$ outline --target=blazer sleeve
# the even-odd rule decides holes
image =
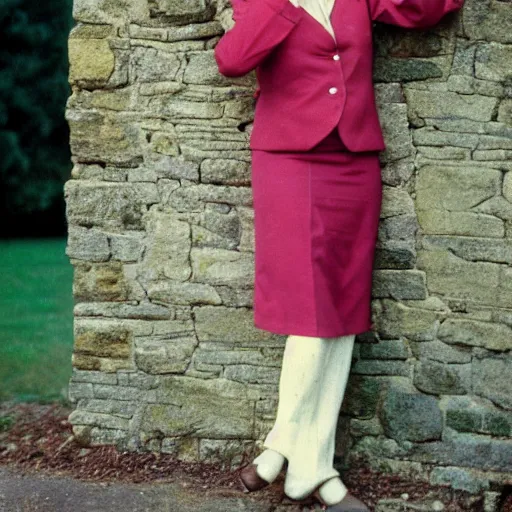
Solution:
[[[371,14],[372,20],[408,28],[428,28],[436,25],[447,13],[459,10],[464,5],[464,0],[369,0]]]
[[[275,47],[287,37],[304,13],[300,7],[296,7],[288,0],[231,0],[235,25],[222,36],[214,48],[214,53],[219,71],[222,75],[229,77],[243,76],[258,66],[271,52]]]

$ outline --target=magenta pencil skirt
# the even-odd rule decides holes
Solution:
[[[255,327],[278,334],[329,337],[362,333],[372,328],[371,309],[372,272],[382,198],[382,184],[378,152],[354,153],[347,150],[335,129],[309,152],[272,152],[252,149],[252,181],[255,240],[255,277],[253,310]]]

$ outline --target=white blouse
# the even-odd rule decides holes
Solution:
[[[334,37],[334,31],[330,22],[330,16],[335,0],[296,0],[300,6],[302,6],[309,14],[323,25],[330,34]]]

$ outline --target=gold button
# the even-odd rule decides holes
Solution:
[[[329,89],[329,93],[332,94],[333,94],[337,93],[338,89],[336,87],[332,87]]]
[[[340,56],[337,54],[333,56],[333,59],[337,61],[338,60],[340,59]]]

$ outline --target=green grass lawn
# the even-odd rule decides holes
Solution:
[[[73,268],[65,254],[66,238],[61,238],[41,239],[0,240],[0,270],[2,277],[2,292],[0,296],[0,400],[35,401],[42,402],[65,399],[67,395],[67,386],[71,373],[71,357],[73,345],[73,303],[72,288]]]

